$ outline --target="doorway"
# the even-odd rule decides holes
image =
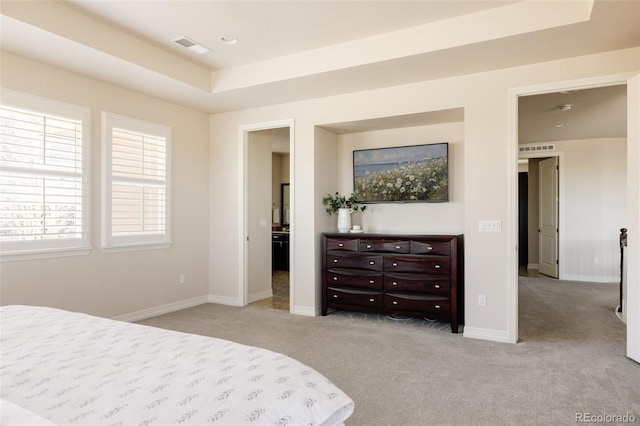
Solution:
[[[540,153],[529,154],[519,158],[519,186],[518,199],[519,221],[518,264],[520,276],[536,276],[540,274],[556,279],[561,278],[560,267],[563,263],[560,254],[561,239],[564,246],[563,233],[564,229],[560,224],[560,211],[564,211],[562,192],[560,186],[564,179],[560,165],[563,156],[563,152],[550,152],[546,154]]]
[[[511,147],[513,155],[512,166],[514,170],[510,186],[511,190],[510,203],[514,209],[512,215],[515,229],[511,229],[509,238],[517,248],[516,238],[518,234],[515,216],[517,212],[517,188],[515,184],[516,166],[518,155],[518,101],[521,97],[542,94],[553,93],[561,91],[565,92],[618,85],[631,85],[634,89],[625,91],[632,97],[624,104],[632,111],[636,111],[640,106],[640,89],[640,78],[636,76],[630,79],[629,75],[622,75],[588,79],[580,82],[572,82],[573,86],[570,90],[566,89],[571,84],[563,83],[551,84],[512,90],[511,95],[510,114],[512,126],[510,131]],[[637,117],[630,113],[631,122],[626,125],[628,130],[626,152],[629,157],[629,166],[624,178],[628,191],[621,190],[626,194],[632,194],[637,192],[640,180],[633,170],[637,165],[637,155],[639,142]],[[509,262],[513,267],[509,287],[509,341],[515,343],[518,339],[518,276],[517,257],[514,253]],[[627,326],[627,355],[636,360],[634,356],[638,349],[638,332]],[[630,279],[629,284],[635,288],[628,290],[635,304],[639,284]],[[625,220],[637,226],[638,219],[632,214],[627,214]],[[628,310],[631,312],[638,308],[637,302],[635,307]],[[638,203],[628,201],[628,203],[634,206]],[[637,266],[632,273],[637,276]],[[560,258],[564,257],[561,250]],[[597,264],[598,259],[592,261]]]
[[[293,194],[294,182],[292,170],[294,161],[293,150],[293,120],[280,121],[241,127],[243,178],[241,185],[243,192],[241,207],[244,219],[241,231],[242,249],[242,264],[240,285],[242,298],[241,305],[255,304],[259,306],[273,307],[264,304],[276,296],[285,300],[286,306],[282,305],[283,300],[279,300],[278,308],[291,312],[295,287],[293,238],[294,212],[295,204]],[[274,255],[279,256],[279,262],[286,263],[288,269],[284,277],[282,273],[274,274]],[[283,259],[282,252],[274,253],[274,240],[276,236],[281,244],[286,237],[287,256]],[[285,206],[282,196],[285,182],[287,186],[288,201]],[[286,226],[281,222],[286,216],[287,222]]]

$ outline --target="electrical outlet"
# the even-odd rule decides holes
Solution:
[[[598,257],[594,257],[594,265],[599,265],[600,263],[600,259]]]
[[[179,277],[179,283],[182,285],[186,283],[186,278],[185,274],[181,274]]]
[[[487,301],[486,295],[479,295],[478,298],[478,306],[482,307],[486,307]]]

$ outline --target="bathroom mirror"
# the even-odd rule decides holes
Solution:
[[[281,222],[283,227],[289,226],[290,203],[289,188],[289,183],[281,183]]]

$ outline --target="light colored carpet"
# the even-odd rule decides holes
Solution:
[[[640,424],[640,365],[625,357],[625,327],[614,314],[618,296],[616,285],[563,282],[544,278],[520,278],[520,343],[513,345],[463,338],[461,334],[451,334],[448,325],[418,320],[395,320],[378,315],[337,312],[325,317],[306,317],[291,315],[284,311],[251,306],[242,308],[208,304],[141,321],[145,324],[187,332],[223,338],[284,353],[308,364],[328,377],[355,400],[355,412],[346,425],[559,425],[576,423],[576,413],[606,414],[613,415],[631,413]]]

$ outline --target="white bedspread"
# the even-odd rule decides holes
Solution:
[[[0,374],[2,398],[29,412],[59,425],[71,424],[93,426],[104,425],[139,426],[148,425],[323,425],[340,424],[353,413],[353,401],[326,378],[311,368],[285,355],[220,339],[182,333],[47,308],[24,306],[6,306],[1,308],[0,342],[1,354]]]

